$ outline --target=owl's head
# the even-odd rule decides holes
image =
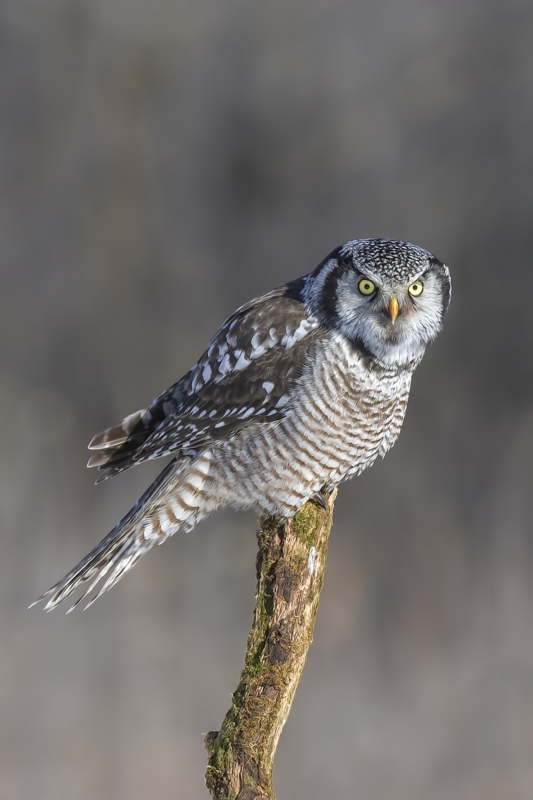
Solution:
[[[342,334],[355,343],[371,356],[386,365],[402,365],[420,359],[427,345],[438,334],[451,297],[451,283],[448,268],[430,253],[414,245],[399,241],[386,239],[363,239],[348,242],[333,251],[309,277],[306,288],[306,302],[324,325]]]

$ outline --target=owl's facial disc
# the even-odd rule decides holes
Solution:
[[[440,328],[443,312],[442,285],[436,275],[430,271],[420,275],[414,275],[404,283],[387,281],[373,271],[366,269],[364,273],[357,269],[348,271],[340,277],[337,286],[337,310],[340,328],[350,339],[361,342],[368,351],[381,362],[392,365],[406,364],[422,356],[426,346],[437,334]],[[367,293],[371,285],[375,291]]]

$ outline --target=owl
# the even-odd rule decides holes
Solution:
[[[92,439],[88,447],[94,452],[87,465],[100,471],[99,483],[146,460],[172,455],[172,460],[123,519],[82,561],[41,597],[49,611],[82,586],[81,599],[98,586],[90,604],[134,566],[144,553],[180,530],[188,531],[221,505],[289,518],[310,498],[325,502],[321,493],[362,472],[394,445],[404,418],[413,372],[439,331],[450,300],[451,286],[448,268],[427,251],[409,243],[386,239],[359,239],[338,246],[311,272],[241,306],[223,323],[200,359],[185,375],[150,404]]]

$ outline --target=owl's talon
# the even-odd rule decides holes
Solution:
[[[321,492],[317,492],[313,497],[312,499],[321,507],[325,510],[327,511],[328,510],[328,506],[327,501],[323,493]]]

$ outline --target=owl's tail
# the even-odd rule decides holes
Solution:
[[[129,512],[101,542],[64,577],[41,596],[32,606],[46,599],[45,610],[50,611],[84,584],[89,583],[81,595],[67,612],[71,611],[105,578],[97,593],[88,603],[87,608],[102,594],[109,589],[149,550],[156,544],[160,544],[182,527],[192,527],[183,514],[179,514],[180,484],[186,483],[187,463],[181,470],[174,459],[163,471]]]

